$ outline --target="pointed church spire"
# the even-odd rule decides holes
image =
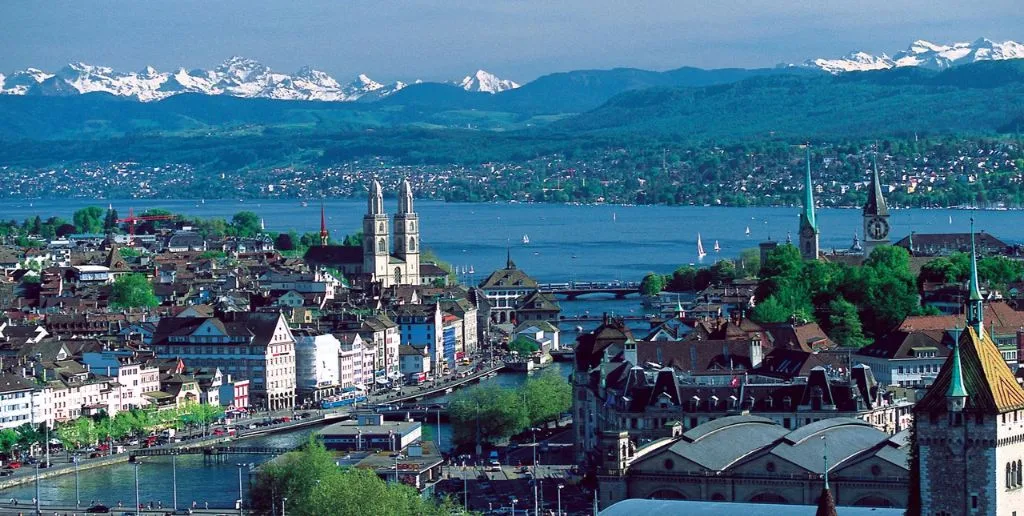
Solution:
[[[868,199],[864,207],[864,215],[873,215],[884,216],[888,215],[888,211],[883,194],[877,164],[877,149],[872,155],[873,170],[871,184],[868,193]]]
[[[329,241],[329,234],[326,225],[325,210],[323,201],[321,201],[321,210],[320,233],[320,240],[321,246],[327,246]]]
[[[984,329],[983,318],[983,301],[980,293],[977,268],[977,256],[975,244],[974,221],[972,216],[970,223],[971,246],[970,278],[968,287],[969,293],[967,312],[967,324],[973,328],[979,339],[982,337]]]
[[[511,270],[515,269],[516,267],[515,263],[512,261],[510,251],[510,247],[507,246],[507,256],[506,269]]]
[[[801,228],[806,225],[814,229],[817,229],[815,216],[813,192],[813,185],[811,177],[811,158],[809,142],[806,146],[806,163],[805,186],[804,184],[805,194],[803,210],[801,217]]]
[[[384,215],[382,186],[375,178],[370,185],[368,197],[368,208],[367,215]]]

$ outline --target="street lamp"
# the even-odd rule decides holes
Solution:
[[[173,510],[177,512],[177,494],[176,471],[176,459],[177,453],[175,453],[171,455],[172,457],[172,500]]]
[[[242,469],[245,464],[237,463],[238,471],[238,505],[239,515],[242,516],[243,504],[243,492],[242,473]]]
[[[37,515],[41,514],[40,505],[41,502],[40,497],[39,472],[39,464],[38,461],[35,465],[35,492],[36,490],[35,499],[35,510]]]
[[[81,503],[79,483],[79,457],[77,453],[73,455],[73,460],[75,471],[76,500],[76,508],[80,507]]]
[[[285,516],[285,509],[286,503],[288,499],[287,497],[283,497],[282,500],[281,516]]]
[[[564,487],[565,487],[564,484],[560,483],[557,486],[557,510],[558,508],[557,516],[562,516],[561,505],[561,492]]]
[[[139,467],[141,463],[137,460],[134,464],[135,496],[135,510],[140,511],[141,504],[139,486]]]
[[[517,502],[518,502],[517,498],[513,497],[512,496],[511,501],[512,515],[515,516],[515,507]]]

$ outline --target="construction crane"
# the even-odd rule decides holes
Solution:
[[[128,217],[115,220],[118,223],[127,223],[129,230],[129,237],[128,246],[134,246],[135,226],[137,222],[164,220],[170,220],[176,217],[173,215],[153,215],[135,216],[134,213],[133,208],[130,208]]]

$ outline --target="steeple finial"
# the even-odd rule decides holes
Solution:
[[[828,479],[828,465],[827,442],[826,438],[822,436],[823,445],[824,471],[824,485],[820,496],[818,500],[815,516],[837,516],[835,502],[830,490]]]
[[[507,246],[506,250],[507,252],[507,256],[506,269],[510,270],[515,269],[515,265],[511,258],[510,247],[511,246]]]
[[[321,199],[321,209],[320,238],[321,246],[327,246],[329,241],[329,234],[326,225],[325,210],[323,201]]]
[[[973,216],[970,220],[971,250],[970,276],[968,288],[969,292],[967,311],[967,324],[974,328],[975,332],[980,339],[984,331],[983,316],[983,301],[980,293],[977,266],[977,255],[975,243],[974,221]]]

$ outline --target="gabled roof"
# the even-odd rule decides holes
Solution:
[[[959,340],[962,380],[968,392],[965,410],[993,414],[999,414],[1024,408],[1024,390],[1016,380],[998,349],[986,331],[980,339],[972,328],[968,327],[963,332]],[[915,407],[915,413],[943,413],[947,411],[946,394],[953,379],[953,355],[946,361],[931,387]]]
[[[524,272],[516,268],[514,264],[510,262],[509,267],[492,272],[479,286],[484,289],[505,288],[537,288],[538,283]]]
[[[857,355],[889,359],[900,359],[915,358],[915,350],[934,349],[935,356],[942,357],[948,356],[950,350],[934,338],[932,334],[921,331],[911,331],[897,330],[885,335],[872,344],[857,351]]]

